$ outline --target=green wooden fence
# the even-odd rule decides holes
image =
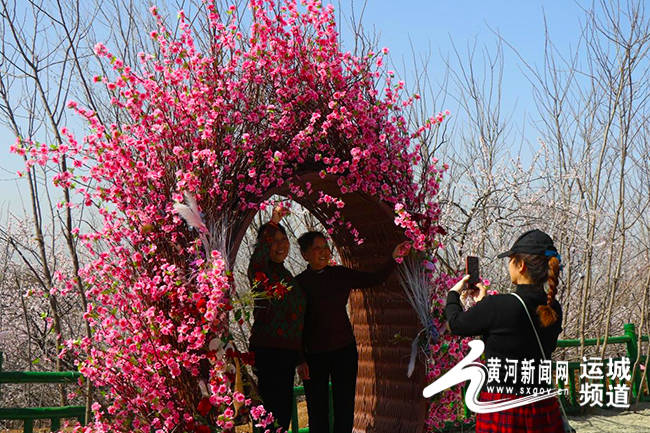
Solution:
[[[50,419],[51,431],[59,431],[61,424],[61,419],[75,418],[85,425],[85,406],[64,406],[60,407],[9,408],[0,408],[0,420],[24,420],[23,433],[33,433],[34,421],[41,419]],[[50,383],[76,383],[81,374],[77,372],[68,371],[64,372],[36,372],[30,371],[26,372],[2,371],[2,352],[0,352],[0,384]],[[290,433],[309,433],[309,427],[299,429],[298,424],[298,408],[297,402],[300,396],[304,396],[304,386],[294,387],[292,418]],[[331,385],[330,383],[330,432],[333,427]]]
[[[82,424],[85,424],[85,406],[65,406],[61,407],[43,407],[21,408],[0,408],[0,420],[23,420],[23,433],[33,433],[34,420],[45,419],[50,419],[50,427],[52,431],[59,431],[61,424],[61,419],[77,418]],[[81,376],[79,372],[25,372],[1,371],[2,367],[2,352],[0,352],[0,384],[50,383],[76,383],[77,379]]]
[[[631,403],[635,401],[638,395],[640,401],[650,401],[650,379],[648,371],[643,379],[643,372],[640,367],[646,362],[646,356],[641,356],[637,368],[633,371],[634,364],[639,353],[639,338],[636,333],[634,324],[624,324],[624,336],[607,337],[607,344],[625,344],[627,355],[631,363],[630,373],[632,377],[631,389],[632,393]],[[568,362],[568,384],[560,383],[559,386],[568,390],[568,394],[561,397],[567,413],[578,413],[581,409],[579,402],[579,391],[580,361]],[[558,340],[558,348],[575,347],[580,347],[581,343],[579,339]],[[584,346],[595,346],[604,342],[605,338],[592,339],[585,339]],[[444,431],[457,431],[461,423],[446,423]],[[606,401],[604,397],[611,383],[604,378],[603,382],[602,401]],[[463,402],[463,411],[466,422],[471,417],[471,413]],[[640,342],[649,342],[649,336],[641,336]],[[607,371],[606,360],[603,360],[605,369]],[[462,423],[465,427],[469,425]]]
[[[297,386],[299,387],[294,387],[292,417],[289,433],[309,433],[309,427],[299,428],[298,417],[298,410],[297,406],[298,398],[305,395],[304,388],[303,386]],[[333,405],[331,389],[331,382],[329,385],[329,429],[330,433],[334,432],[333,431]]]
[[[85,406],[67,406],[63,407],[7,408],[0,408],[0,420],[24,420],[24,433],[32,433],[34,421],[40,419],[50,419],[51,427],[53,431],[60,429],[61,419],[77,418],[81,423],[85,424]],[[639,356],[640,362],[636,369],[632,369],[640,351],[639,341],[648,342],[649,336],[641,336],[640,340],[636,333],[634,324],[624,324],[624,336],[615,336],[607,338],[607,344],[625,344],[627,355],[631,362],[632,388],[632,402],[638,397],[642,401],[650,401],[650,379],[647,372],[644,379],[640,366],[646,362],[646,356]],[[0,351],[0,384],[5,383],[17,384],[26,383],[75,383],[80,376],[79,372],[20,372],[2,371],[2,354]],[[569,362],[568,366],[569,370],[568,383],[559,385],[569,390],[568,395],[562,397],[568,412],[575,412],[580,409],[579,400],[579,385],[580,362]],[[304,388],[300,386],[294,388],[294,398],[290,433],[308,433],[310,428],[299,428],[297,402],[298,398],[304,395]],[[558,340],[558,348],[579,347],[582,343],[577,339]],[[605,338],[587,339],[583,342],[585,346],[595,346],[603,343]],[[330,432],[333,427],[331,385],[330,386]],[[605,393],[611,385],[608,380],[603,379],[603,402]],[[469,411],[465,407],[465,417],[470,416]]]
[[[607,344],[625,344],[627,357],[630,359],[631,367],[630,374],[632,375],[631,392],[631,402],[634,402],[638,396],[640,401],[650,401],[650,380],[647,371],[644,378],[642,367],[646,361],[646,356],[639,356],[639,364],[635,370],[634,365],[640,350],[638,346],[639,342],[649,342],[649,336],[645,335],[640,337],[636,333],[635,324],[624,324],[624,336],[615,336],[607,338]],[[569,390],[568,395],[562,397],[563,401],[568,412],[576,412],[580,409],[579,400],[579,388],[580,362],[569,362],[568,368],[569,370],[567,385],[562,383],[559,385]],[[582,344],[579,339],[558,340],[558,348],[578,347]],[[585,339],[584,346],[596,346],[604,343],[605,338],[599,338]],[[603,401],[607,401],[603,398],[612,384],[609,380],[603,378],[602,385]],[[603,360],[605,369],[607,371],[607,360]]]

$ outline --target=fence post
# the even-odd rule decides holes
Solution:
[[[638,354],[637,341],[637,336],[635,330],[635,325],[631,323],[624,324],[624,335],[630,339],[626,342],[628,356],[633,363],[636,359]]]
[[[297,396],[295,390],[295,386],[292,395],[292,406],[291,429],[291,433],[298,433],[299,431],[298,411],[297,406]]]
[[[630,359],[631,367],[633,368],[636,362],[638,354],[637,340],[638,338],[635,331],[635,325],[632,323],[624,324],[624,335],[629,338],[626,343],[628,356]],[[633,369],[631,373],[632,377],[632,395],[635,399],[640,391],[641,379],[640,371],[635,370]]]
[[[569,363],[568,374],[569,396],[569,400],[572,407],[577,407],[578,405],[578,401],[576,397],[575,370],[570,368],[570,364]]]

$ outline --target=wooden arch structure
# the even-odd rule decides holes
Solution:
[[[397,276],[393,274],[387,282],[376,288],[352,291],[350,298],[351,308],[351,319],[359,352],[359,369],[357,382],[354,426],[356,433],[423,433],[427,404],[421,393],[425,385],[424,366],[419,362],[411,378],[407,378],[407,366],[411,349],[409,344],[421,327],[411,307],[403,295]],[[365,194],[355,193],[342,195],[335,176],[329,176],[322,179],[315,173],[308,173],[292,179],[294,184],[303,185],[309,181],[315,194],[295,198],[286,187],[272,190],[259,200],[264,200],[275,194],[286,196],[302,205],[323,222],[332,216],[334,210],[317,204],[318,191],[345,200],[345,207],[339,210],[344,216],[346,221],[350,221],[365,241],[362,245],[357,245],[349,234],[335,232],[332,237],[344,265],[364,270],[372,270],[384,262],[394,245],[405,238],[393,221],[394,215],[391,209],[383,203]],[[232,254],[234,258],[247,229],[256,214],[255,209],[238,214],[235,220]],[[395,339],[396,333],[405,338]]]

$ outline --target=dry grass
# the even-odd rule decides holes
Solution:
[[[4,428],[6,429],[0,429],[0,433],[23,433],[23,429],[22,428],[16,429],[8,429]],[[36,433],[51,433],[51,431],[49,428],[41,427],[43,428],[35,427],[34,428],[33,432]],[[60,431],[66,432],[70,432],[74,429],[70,428],[67,428]]]
[[[298,401],[298,408],[299,428],[303,428],[308,426],[308,419],[306,401]],[[236,433],[252,433],[252,425],[248,424],[250,425],[245,425],[236,427]]]

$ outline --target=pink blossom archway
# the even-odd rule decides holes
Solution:
[[[76,355],[81,373],[106,395],[93,406],[95,418],[86,432],[231,432],[242,411],[248,410],[257,424],[269,425],[268,414],[239,391],[233,366],[246,360],[223,349],[229,340],[228,314],[233,308],[232,262],[242,235],[266,198],[277,192],[305,206],[329,228],[345,265],[371,270],[397,241],[407,238],[430,266],[422,282],[436,310],[425,328],[441,329],[441,302],[448,280],[436,278],[435,261],[440,210],[436,198],[444,170],[432,160],[423,165],[420,157],[421,133],[442,121],[444,114],[434,116],[421,125],[410,125],[404,111],[420,97],[403,95],[404,84],[382,65],[387,49],[357,57],[340,49],[333,7],[313,1],[248,0],[250,28],[244,31],[235,6],[221,11],[213,1],[206,0],[205,11],[210,43],[203,51],[195,44],[193,28],[181,10],[177,33],[170,30],[154,6],[151,11],[158,23],[151,36],[157,46],[156,54],[140,53],[137,65],[127,65],[102,44],[96,44],[95,53],[112,68],[107,75],[93,78],[110,92],[112,107],[123,114],[114,123],[73,101],[67,105],[88,122],[91,131],[81,140],[64,127],[65,143],[51,146],[20,137],[12,150],[28,157],[27,166],[54,164],[59,170],[53,182],[77,193],[75,200],[65,205],[95,207],[102,219],[100,227],[78,235],[80,245],[88,249],[89,263],[78,276],[59,276],[65,291],[80,277],[88,298],[87,320],[93,337],[69,341],[65,350]],[[352,294],[352,318],[360,349],[356,427],[367,432],[418,432],[453,419],[458,391],[449,392],[434,403],[425,421],[424,372],[421,363],[412,378],[406,376],[410,340],[422,326],[403,297],[395,276],[384,287]],[[461,356],[459,343],[451,342],[444,350],[442,340],[422,351],[435,354],[438,369],[447,367]]]

